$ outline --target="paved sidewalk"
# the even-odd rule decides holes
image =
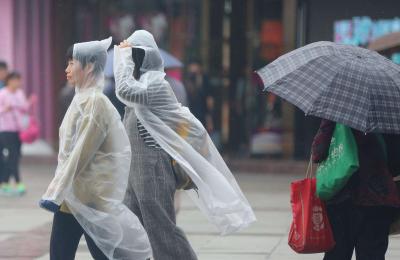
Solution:
[[[297,255],[287,246],[287,235],[291,219],[289,200],[289,185],[291,181],[302,178],[303,173],[298,174],[248,173],[237,173],[240,184],[255,210],[258,220],[254,225],[236,235],[223,237],[219,236],[217,232],[198,211],[183,193],[181,211],[178,217],[178,223],[186,232],[200,260],[312,260],[322,259],[322,255]],[[28,187],[28,194],[21,198],[8,198],[0,197],[0,259],[49,259],[48,252],[49,235],[52,215],[37,207],[37,202],[51,178],[54,171],[55,165],[45,161],[30,161],[22,166],[23,177]],[[390,248],[387,255],[387,260],[395,260],[400,259],[400,237],[393,237],[390,242]],[[76,259],[81,260],[92,259],[83,240],[82,239]]]

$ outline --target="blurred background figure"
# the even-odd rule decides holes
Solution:
[[[160,53],[164,63],[164,68],[166,75],[165,79],[167,80],[171,87],[174,93],[177,98],[178,102],[187,107],[188,105],[188,100],[187,93],[186,89],[181,80],[181,70],[183,66],[182,62],[175,57],[173,55],[162,49],[160,49]]]
[[[220,148],[219,134],[215,127],[217,123],[216,105],[213,91],[207,75],[203,70],[201,63],[198,61],[193,61],[188,64],[187,69],[185,83],[187,89],[188,95],[188,104],[191,111],[196,117],[204,125],[217,148]]]
[[[171,87],[179,103],[183,104],[182,105],[187,107],[188,105],[187,91],[186,91],[185,87],[181,81],[173,76],[170,75],[168,69],[166,69],[165,72],[166,72],[166,76],[165,79],[167,80]]]
[[[208,79],[203,73],[202,68],[200,62],[196,61],[192,61],[187,67],[187,70],[185,82],[188,92],[189,107],[194,116],[205,126],[208,131],[211,126],[206,125],[207,106],[207,102],[206,100],[209,93],[208,88],[209,84]]]
[[[125,105],[121,102],[119,100],[116,96],[115,91],[115,83],[113,69],[113,56],[114,50],[112,44],[112,48],[108,51],[107,55],[107,59],[104,72],[105,78],[104,94],[106,95],[117,110],[122,118],[124,117],[125,109]]]
[[[8,67],[6,62],[2,61],[0,61],[0,89],[4,87],[5,83],[5,80],[7,76],[8,72]]]
[[[9,196],[18,195],[23,195],[26,191],[26,187],[21,181],[19,169],[19,163],[21,155],[21,142],[19,134],[25,123],[24,120],[30,109],[32,104],[35,102],[33,96],[28,100],[27,99],[24,92],[21,88],[21,75],[17,72],[12,72],[7,75],[4,88],[0,90],[0,157],[2,165],[1,184],[1,194]],[[11,176],[15,181],[15,186],[10,185]]]
[[[60,107],[59,114],[59,124],[61,124],[63,118],[75,94],[75,90],[73,86],[71,86],[67,81],[64,86],[61,90],[59,96],[59,103]]]

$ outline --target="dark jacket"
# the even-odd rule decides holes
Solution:
[[[394,181],[393,177],[400,174],[400,160],[395,158],[400,155],[400,135],[382,135],[384,143],[380,142],[378,134],[366,134],[352,129],[358,148],[358,154],[360,167],[353,175],[345,186],[329,203],[339,203],[348,200],[352,200],[354,204],[364,206],[385,206],[400,207],[400,196]],[[322,120],[320,127],[314,139],[312,146],[313,162],[318,163],[324,161],[328,155],[331,138],[336,124],[332,121]]]

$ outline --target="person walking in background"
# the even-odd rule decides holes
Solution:
[[[21,181],[19,169],[19,163],[21,155],[21,141],[19,137],[19,133],[23,124],[24,124],[23,120],[29,109],[34,101],[32,98],[28,101],[23,90],[21,88],[21,75],[17,72],[11,72],[7,77],[5,81],[5,87],[0,90],[0,156],[3,167],[2,171],[1,188],[2,193],[9,195],[17,194],[22,196],[26,191],[26,187]],[[12,187],[9,183],[11,177],[15,178],[16,187]]]
[[[8,67],[6,62],[2,61],[0,61],[0,89],[2,89],[5,85],[5,81],[8,74]]]
[[[188,101],[187,92],[185,87],[181,81],[168,74],[168,69],[165,69],[166,74],[165,78],[166,80],[170,85],[178,101],[178,102],[182,104],[182,106],[188,107]]]
[[[396,212],[400,207],[400,196],[392,177],[400,174],[400,160],[397,158],[400,152],[400,135],[381,135],[370,133],[366,134],[356,130],[352,129],[353,134],[358,148],[359,168],[352,176],[343,189],[327,202],[328,215],[336,243],[334,249],[325,254],[324,260],[351,260],[355,248],[357,260],[384,260],[388,244],[389,229]],[[336,123],[323,119],[312,145],[312,158],[315,163],[323,162],[327,158],[332,137]]]
[[[204,72],[200,62],[192,61],[187,67],[185,82],[185,86],[187,90],[188,96],[188,106],[190,110],[193,114],[203,125],[206,129],[214,143],[218,149],[220,146],[220,140],[219,133],[217,129],[217,124],[218,120],[217,117],[216,96],[209,81],[208,76]]]
[[[202,68],[200,63],[196,61],[192,61],[187,67],[187,71],[185,81],[185,85],[187,89],[188,94],[189,108],[194,116],[207,128],[206,124],[207,108],[207,99],[209,92],[209,84],[208,79],[203,73]]]

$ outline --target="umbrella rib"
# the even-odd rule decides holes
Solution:
[[[310,110],[311,114],[314,110],[315,112],[315,108],[317,100],[320,100],[322,96],[323,96],[326,91],[328,91],[334,81],[334,80],[340,73],[346,67],[340,67],[340,69],[334,69],[335,74],[332,78],[332,79],[329,84],[328,83],[324,89],[323,87],[323,91],[321,91],[315,99],[313,103],[312,101],[312,107],[311,105]]]
[[[299,102],[296,98],[289,95],[286,95],[282,89],[286,89],[284,84],[292,74],[295,71],[301,71],[303,67],[307,67],[308,66],[313,62],[317,60],[318,59],[326,57],[324,56],[320,56],[314,58],[310,61],[299,66],[294,70],[293,70],[289,73],[285,74],[285,76],[281,77],[277,80],[273,81],[274,82],[270,84],[263,90],[267,91],[272,92],[276,94],[282,98],[295,105],[305,112],[305,115],[309,113],[311,109],[304,105],[304,103]],[[264,78],[262,72],[263,71],[258,71],[259,74],[263,80],[264,85],[265,83]],[[274,90],[274,85],[278,86],[282,86],[279,88],[275,88]],[[271,90],[272,87],[272,91]]]
[[[302,53],[299,53],[293,54],[289,56],[290,53],[289,53],[282,56],[280,57],[264,67],[257,71],[255,71],[259,74],[263,81],[264,85],[268,85],[268,86],[272,85],[276,83],[281,79],[287,76],[293,72],[305,66],[309,65],[309,63],[321,58],[331,55],[334,55],[334,53],[330,53],[322,56],[317,56],[307,60],[304,64],[297,66],[293,69],[281,68],[284,66],[280,64],[283,60],[288,59],[286,60],[296,59],[296,56],[298,56]],[[278,71],[288,71],[287,73],[283,72],[281,75],[277,76],[270,76],[273,78],[277,78],[279,79],[275,79],[271,82],[262,74],[273,74],[271,73],[267,72],[273,70],[269,67],[278,67]],[[278,64],[280,65],[275,65]]]

